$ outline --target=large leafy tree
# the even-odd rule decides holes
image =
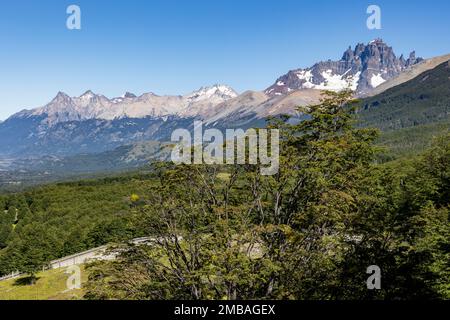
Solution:
[[[147,231],[153,238],[151,245],[129,246],[118,261],[110,263],[108,267],[91,267],[91,281],[88,287],[87,298],[113,298],[117,297],[135,299],[141,298],[156,299],[227,299],[250,298],[264,294],[266,278],[272,267],[270,261],[258,258],[258,236],[251,218],[252,206],[243,204],[242,198],[247,198],[251,194],[236,181],[239,174],[244,172],[238,167],[225,172],[218,166],[199,166],[167,167],[161,171],[160,183],[152,192],[152,196],[147,205],[140,208]]]
[[[161,166],[159,183],[155,185],[145,205],[132,208],[141,218],[141,229],[153,239],[150,244],[122,246],[123,253],[117,261],[92,265],[86,298],[159,299],[396,299],[449,297],[448,234],[449,150],[448,138],[441,139],[428,153],[411,165],[406,164],[380,165],[376,163],[374,142],[378,130],[356,128],[353,123],[356,103],[349,91],[339,92],[326,92],[320,104],[300,109],[305,115],[305,120],[293,125],[287,116],[271,120],[269,127],[281,130],[280,171],[272,176],[263,176],[258,165],[221,166],[217,165]],[[382,271],[382,290],[367,290],[367,266],[378,265]]]
[[[279,175],[262,179],[258,197],[271,199],[260,207],[265,222],[263,236],[267,246],[269,259],[277,264],[279,272],[273,273],[271,279],[273,297],[303,299],[334,298],[333,288],[338,284],[338,267],[349,248],[348,242],[354,238],[352,227],[361,215],[360,209],[367,200],[366,178],[371,175],[373,157],[376,151],[372,145],[377,135],[376,129],[354,129],[352,117],[356,101],[352,99],[351,92],[345,91],[340,93],[326,92],[322,103],[299,110],[307,113],[307,119],[295,125],[288,124],[284,121],[274,121],[273,125],[282,129],[283,135],[282,155]],[[357,270],[362,273],[366,270]]]
[[[331,282],[338,261],[342,255],[345,239],[349,236],[347,226],[358,213],[360,185],[374,153],[371,143],[377,134],[372,129],[353,129],[351,112],[348,108],[353,103],[350,92],[334,93],[328,92],[322,103],[304,110],[310,118],[296,125],[290,125],[283,121],[275,121],[272,125],[283,131],[280,172],[272,177],[262,176],[258,166],[187,166],[170,168],[162,171],[159,188],[154,191],[154,197],[143,210],[147,217],[148,232],[155,237],[154,245],[129,248],[118,262],[112,263],[114,272],[105,275],[104,269],[94,269],[88,297],[113,297],[119,293],[126,298],[192,298],[196,299],[223,298],[317,298],[331,295],[320,288]],[[130,281],[122,280],[125,273]]]

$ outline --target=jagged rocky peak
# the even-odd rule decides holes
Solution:
[[[137,96],[135,94],[128,92],[126,92],[123,96],[123,98],[136,98]]]
[[[423,61],[423,59],[419,57],[420,58],[416,58],[416,52],[414,51],[413,50],[410,54],[408,59],[406,60],[405,65],[408,67],[418,63],[422,61]]]
[[[41,108],[35,109],[33,110],[38,112],[39,113],[48,113],[60,111],[70,108],[72,108],[74,104],[73,98],[66,94],[66,93],[59,91],[57,94],[48,104]]]
[[[20,118],[32,116],[44,116],[42,123],[52,126],[62,122],[75,121],[81,121],[91,119],[99,119],[108,120],[117,119],[125,117],[136,118],[142,118],[148,116],[152,116],[157,117],[171,115],[182,115],[197,116],[208,113],[208,109],[223,102],[236,97],[238,94],[229,86],[217,84],[212,86],[203,87],[198,90],[183,96],[159,96],[153,93],[145,93],[138,97],[134,93],[126,92],[123,96],[110,99],[101,94],[97,94],[90,90],[88,90],[79,96],[72,97],[60,91],[53,100],[44,106],[30,110],[25,110],[14,115],[10,118]]]
[[[61,91],[59,91],[56,96],[55,96],[51,102],[59,102],[70,101],[71,99],[71,97],[65,93]]]
[[[91,98],[95,96],[95,94],[90,90],[88,90],[79,97],[81,98]]]
[[[271,96],[287,94],[294,90],[305,89],[333,90],[337,91],[349,88],[360,94],[369,92],[384,82],[397,76],[404,70],[409,67],[424,60],[416,57],[413,51],[407,60],[404,59],[403,55],[397,58],[392,47],[388,46],[382,39],[374,39],[367,44],[358,43],[353,50],[351,46],[343,53],[341,60],[335,61],[330,60],[320,62],[309,68],[292,70],[278,79],[273,86],[266,89],[265,93]]]
[[[355,56],[355,54],[352,48],[351,47],[350,45],[346,51],[345,51],[341,60],[346,61],[353,61]]]
[[[85,106],[92,103],[96,103],[97,101],[106,100],[107,100],[107,98],[101,95],[98,95],[91,91],[92,90],[87,90],[87,91],[83,93],[83,94],[76,98],[71,98],[81,105]]]

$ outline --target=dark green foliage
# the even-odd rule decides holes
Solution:
[[[444,135],[450,131],[450,118],[449,120],[440,122],[427,124],[391,131],[383,132],[377,142],[377,144],[386,148],[384,154],[380,156],[383,161],[389,161],[398,158],[406,158],[414,156],[424,151],[430,147],[435,137]]]
[[[135,219],[129,210],[132,204],[129,196],[133,193],[146,195],[152,187],[153,181],[146,175],[129,175],[108,178],[103,180],[81,181],[40,187],[26,192],[2,197],[0,203],[5,211],[0,211],[0,250],[0,274],[5,274],[15,270],[28,271],[41,268],[51,260],[115,241],[123,241],[139,235],[138,229],[132,227]]]
[[[449,200],[450,136],[446,135],[434,140],[432,148],[413,161],[401,161],[378,169],[370,183],[373,196],[371,208],[362,208],[365,212],[359,224],[355,225],[355,233],[361,237],[361,241],[353,244],[342,265],[343,278],[355,277],[361,284],[366,276],[354,271],[362,268],[370,260],[383,270],[383,290],[372,292],[365,290],[355,282],[347,281],[346,285],[338,289],[341,295],[357,295],[364,298],[402,299],[435,298],[450,298],[450,245]]]
[[[87,234],[84,242],[87,247],[97,247],[106,243],[111,243],[119,241],[123,241],[128,240],[132,238],[134,234],[133,225],[129,218],[125,217],[118,217],[104,224],[100,224],[95,227]]]
[[[7,243],[10,236],[13,230],[13,228],[15,220],[15,210],[8,211],[4,211],[0,206],[0,218],[0,249],[1,249],[7,246]]]
[[[448,120],[450,112],[450,63],[446,62],[431,70],[427,71],[410,81],[390,89],[385,92],[373,97],[363,100],[362,107],[359,114],[362,125],[370,127],[375,127],[379,128],[383,131],[395,130]]]
[[[427,71],[415,78],[403,84],[390,89],[376,96],[365,99],[361,102],[362,107],[358,111],[359,126],[380,128],[382,132],[377,144],[387,147],[386,153],[378,156],[380,161],[384,162],[399,158],[411,157],[423,151],[430,146],[434,137],[448,133],[450,126],[450,62],[446,62],[431,70]]]

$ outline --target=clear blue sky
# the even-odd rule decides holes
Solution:
[[[205,85],[220,83],[228,84],[238,91],[250,89],[261,90],[272,84],[276,78],[291,69],[309,66],[319,60],[340,58],[343,51],[350,45],[380,37],[393,46],[397,54],[410,52],[414,48],[420,56],[429,57],[450,52],[450,0],[409,1],[319,0],[209,0],[126,0],[70,0],[18,0],[0,2],[0,120],[19,110],[43,105],[49,101],[61,90],[73,96],[79,95],[88,89],[113,97],[129,91],[139,94],[150,91],[160,94],[184,94]],[[66,29],[66,7],[71,4],[80,5],[82,13],[82,29],[78,31]],[[382,30],[367,30],[366,25],[368,4],[378,4],[382,10]]]

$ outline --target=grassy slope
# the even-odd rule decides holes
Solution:
[[[70,274],[66,274],[64,268],[41,272],[37,274],[38,279],[34,285],[24,285],[20,284],[20,278],[0,281],[0,300],[60,300],[81,299],[84,294],[83,288],[81,289],[67,290],[66,282]],[[86,282],[88,276],[83,267],[81,265],[81,276],[82,284]]]

